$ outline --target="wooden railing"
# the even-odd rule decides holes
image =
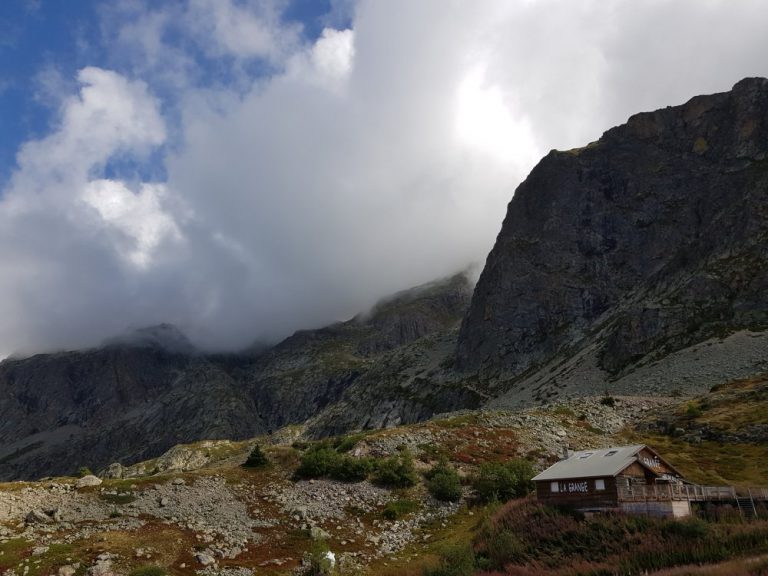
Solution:
[[[659,501],[682,500],[697,502],[710,502],[734,500],[741,497],[747,497],[757,501],[768,501],[768,488],[738,488],[731,486],[706,486],[686,484],[659,484],[655,485],[640,485],[628,487],[618,487],[618,495],[619,501]]]

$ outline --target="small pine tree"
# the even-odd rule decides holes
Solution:
[[[256,445],[252,450],[243,466],[247,468],[261,468],[265,467],[269,465],[269,461],[259,445]]]

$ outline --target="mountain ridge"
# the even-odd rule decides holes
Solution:
[[[205,439],[244,439],[302,422],[308,439],[361,430],[395,427],[461,409],[529,407],[600,394],[694,396],[722,382],[768,372],[768,80],[744,79],[729,92],[695,97],[682,105],[636,115],[583,148],[547,154],[514,194],[496,243],[475,287],[464,273],[393,295],[365,314],[323,328],[299,331],[272,347],[256,347],[239,354],[207,354],[194,349],[173,326],[161,325],[140,330],[93,350],[42,355],[0,362],[0,479],[70,473],[81,466],[103,467],[115,461],[129,464],[157,456],[174,445]]]
[[[41,354],[21,359],[8,359],[0,363],[0,438],[0,479],[25,478],[70,473],[81,466],[102,467],[114,461],[130,463],[156,456],[174,445],[204,439],[242,439],[307,420],[340,401],[351,386],[374,368],[380,359],[426,337],[457,326],[468,304],[470,283],[462,274],[402,292],[381,303],[369,317],[358,317],[320,329],[300,331],[271,348],[239,354],[207,354],[194,348],[178,329],[167,324],[141,329],[107,341],[103,346],[87,350]],[[411,408],[415,401],[401,401],[398,406],[388,405],[380,423],[394,410],[403,410],[404,417],[395,417],[392,422],[413,421],[433,415],[431,409]],[[377,373],[379,378],[400,379],[401,368],[397,366]]]

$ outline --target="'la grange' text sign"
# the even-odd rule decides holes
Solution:
[[[580,482],[559,482],[559,491],[569,493],[588,493],[588,481],[582,481]]]

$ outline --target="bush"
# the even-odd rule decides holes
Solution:
[[[76,474],[78,478],[82,478],[86,476],[93,475],[93,473],[89,467],[85,466],[79,468]]]
[[[296,477],[305,479],[329,476],[332,468],[336,466],[340,455],[327,444],[319,444],[309,449],[306,453],[302,455],[299,466],[295,473]]]
[[[340,454],[329,445],[324,443],[317,445],[306,452],[302,457],[298,468],[295,473],[296,478],[303,479],[327,477],[342,481],[355,482],[365,480],[373,469],[372,460],[365,458],[357,458]]]
[[[456,470],[445,460],[441,460],[438,464],[431,469],[427,474],[427,488],[430,494],[435,498],[442,501],[455,502],[461,499],[462,491],[460,478]]]
[[[348,452],[354,448],[366,435],[363,433],[359,433],[341,437],[343,438],[338,439],[338,443],[336,446],[336,451],[340,453]]]
[[[359,482],[365,480],[373,469],[373,465],[371,460],[367,458],[356,458],[348,456],[340,456],[333,464],[328,475],[334,479],[349,482]]]
[[[373,481],[377,484],[390,487],[403,488],[412,486],[416,484],[418,480],[414,466],[412,455],[407,450],[403,450],[400,454],[378,461],[375,466]]]
[[[600,404],[610,407],[614,407],[615,405],[615,399],[607,393],[600,399]]]
[[[256,445],[252,450],[247,459],[242,466],[248,468],[262,468],[268,466],[270,463],[268,459],[261,449],[260,445]]]
[[[710,531],[710,526],[703,520],[693,517],[682,520],[672,520],[665,524],[662,529],[662,533],[666,536],[678,536],[685,539],[697,539],[702,538],[708,535]]]
[[[476,559],[478,566],[485,570],[503,570],[505,566],[511,563],[521,563],[525,561],[526,555],[526,547],[517,535],[510,531],[496,530],[491,530],[483,537],[481,548]]]
[[[328,576],[333,573],[334,563],[328,556],[330,550],[327,544],[324,540],[319,540],[314,542],[306,557],[306,565],[304,569],[299,572],[302,576]]]
[[[383,517],[388,520],[396,520],[415,511],[419,508],[419,504],[414,501],[406,499],[399,499],[401,500],[392,501],[387,504],[382,512]]]
[[[700,405],[694,402],[687,403],[686,412],[686,416],[690,418],[697,418],[702,416],[703,411]]]
[[[473,555],[474,568],[484,574],[529,575],[554,572],[551,568],[558,568],[558,574],[591,574],[596,575],[653,573],[675,566],[686,566],[720,562],[748,554],[752,556],[768,548],[768,523],[756,522],[737,527],[707,523],[695,518],[682,520],[608,513],[587,518],[570,510],[548,507],[532,499],[505,504],[480,526],[463,558],[456,549],[445,553],[437,569],[426,573],[435,576],[450,576],[472,572],[461,572],[460,567]],[[723,569],[722,574],[741,573],[746,571]]]
[[[476,491],[479,499],[484,502],[499,501],[503,502],[513,498],[525,496],[533,490],[533,484],[532,479],[534,475],[533,467],[530,461],[523,459],[514,459],[504,463],[486,463],[481,465],[478,475],[473,479],[473,487]]]

